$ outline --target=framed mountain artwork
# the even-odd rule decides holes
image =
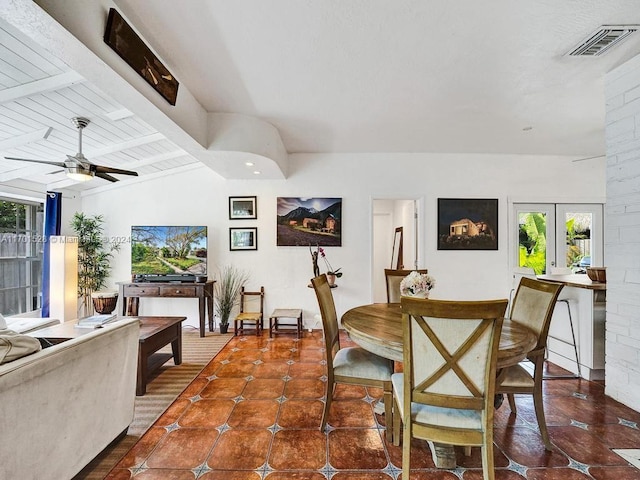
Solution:
[[[342,230],[342,198],[277,197],[277,246],[342,246],[341,238]]]

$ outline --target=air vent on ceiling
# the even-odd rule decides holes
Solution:
[[[596,31],[590,35],[567,55],[572,56],[597,56],[603,54],[615,45],[619,43],[628,36],[640,28],[638,25],[623,25],[619,26],[603,25]]]

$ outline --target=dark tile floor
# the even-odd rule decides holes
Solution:
[[[394,447],[385,440],[384,417],[375,415],[373,405],[382,394],[381,390],[339,386],[330,414],[328,432],[318,432],[325,389],[324,365],[321,332],[315,331],[298,340],[288,335],[270,339],[268,335],[235,337],[205,369],[108,475],[109,480],[130,479],[274,480],[297,479],[320,480],[384,480],[401,478],[401,447]],[[531,400],[526,396],[517,396],[518,416],[511,415],[506,401],[495,414],[495,457],[496,479],[640,480],[640,471],[613,452],[613,448],[640,448],[640,414],[605,396],[602,384],[572,379],[544,381],[545,405],[551,439],[556,448],[551,452],[545,451],[539,435]],[[412,480],[477,480],[482,478],[479,449],[474,448],[468,457],[458,450],[458,468],[454,470],[435,470],[426,442],[415,440],[412,445]]]

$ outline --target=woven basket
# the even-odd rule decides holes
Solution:
[[[588,277],[594,282],[606,283],[606,267],[589,267],[586,269]]]

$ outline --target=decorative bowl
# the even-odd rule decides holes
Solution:
[[[586,270],[589,278],[594,282],[606,283],[606,267],[588,267]]]

